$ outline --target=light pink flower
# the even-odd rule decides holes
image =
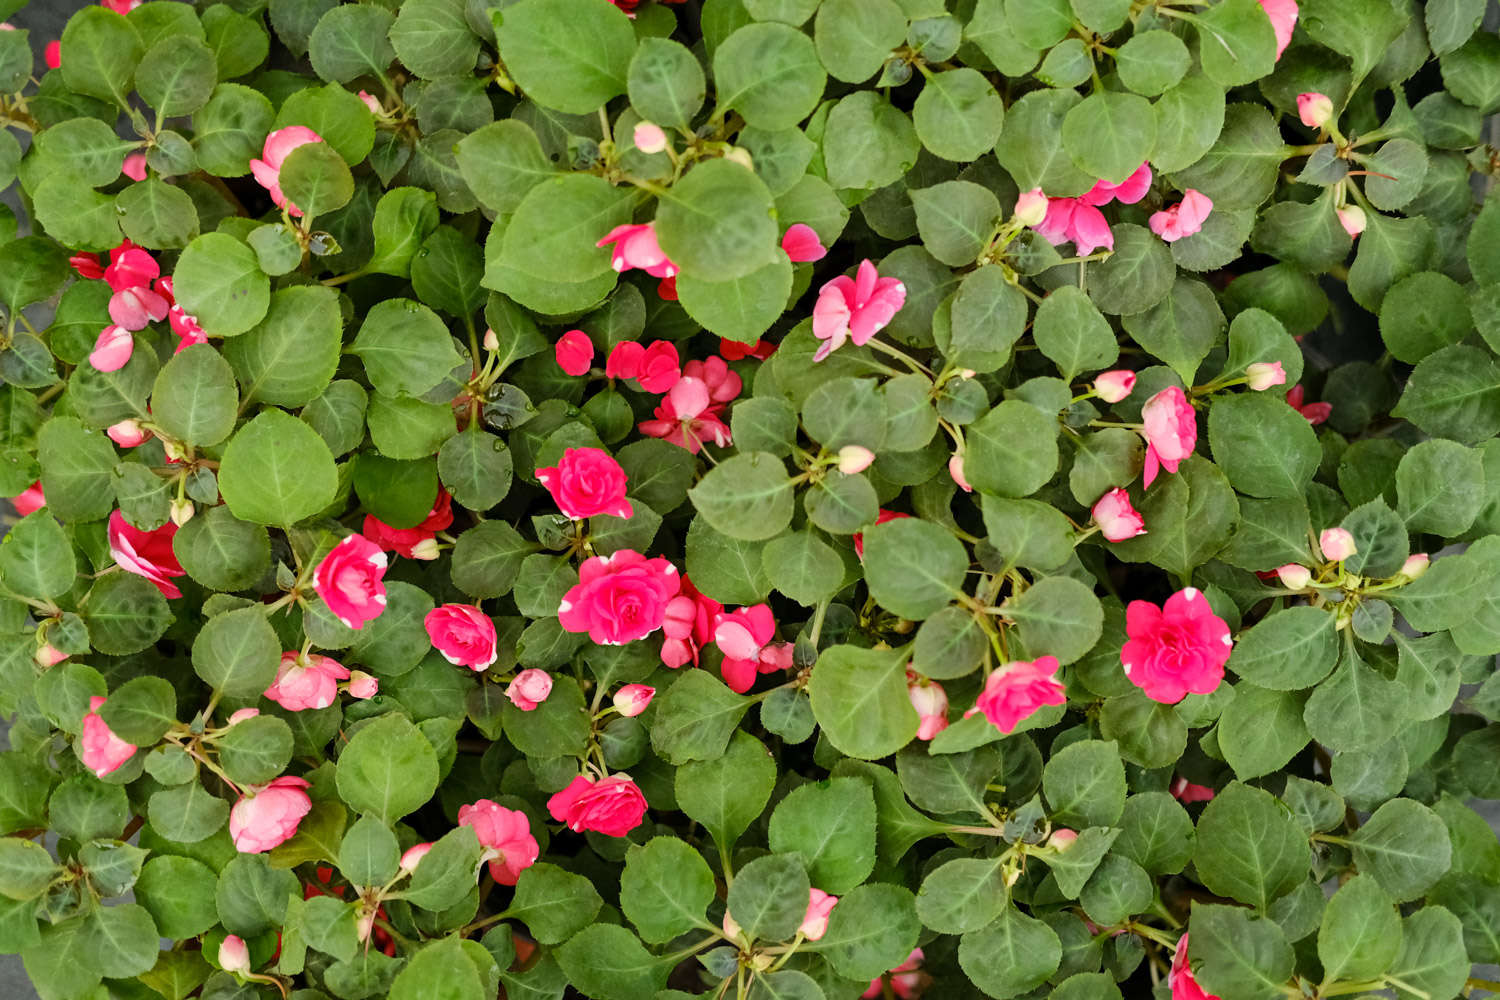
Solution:
[[[147,165],[146,156],[139,152],[133,152],[126,155],[122,164],[122,174],[134,181],[142,181],[146,179],[147,173]]]
[[[1133,204],[1141,200],[1149,189],[1153,178],[1152,172],[1148,162],[1144,162],[1132,174],[1119,184],[1114,184],[1104,180],[1097,181],[1091,189],[1079,198],[1083,204],[1103,207],[1115,199],[1124,204]]]
[[[950,477],[957,486],[967,493],[973,493],[973,488],[966,478],[965,474],[964,455],[963,451],[957,451],[950,457],[947,467]]]
[[[1192,454],[1197,438],[1196,416],[1182,389],[1176,386],[1170,386],[1151,397],[1142,409],[1143,433],[1148,445],[1145,462],[1144,484],[1149,487],[1161,469],[1175,474],[1181,461]]]
[[[948,727],[948,713],[949,703],[945,690],[939,683],[908,670],[906,675],[910,703],[919,716],[919,727],[916,738],[926,741],[930,740]]]
[[[623,837],[642,823],[647,807],[646,799],[629,775],[617,774],[597,781],[585,775],[578,776],[564,789],[549,798],[547,808],[554,819],[565,824],[575,832],[591,831],[614,837]]]
[[[498,659],[496,630],[493,621],[478,608],[472,605],[454,603],[441,605],[424,615],[424,626],[433,645],[449,663],[468,667],[477,673],[486,670]]]
[[[81,757],[85,765],[100,779],[119,769],[133,756],[137,747],[117,737],[104,721],[98,711],[106,703],[106,698],[94,695],[90,699],[89,710],[83,718],[80,741]]]
[[[1430,560],[1428,555],[1424,553],[1415,553],[1406,559],[1398,574],[1410,581],[1414,580],[1425,574],[1430,565]]]
[[[1299,117],[1303,124],[1311,128],[1321,128],[1331,120],[1334,108],[1331,100],[1327,95],[1317,92],[1306,92],[1298,95],[1296,99]]]
[[[535,469],[536,475],[542,486],[548,490],[559,509],[566,516],[576,520],[601,515],[628,518],[634,514],[632,504],[626,497],[627,476],[618,462],[600,448],[567,448],[556,466]]]
[[[846,475],[853,475],[862,472],[870,466],[876,458],[874,452],[867,448],[857,445],[846,445],[841,448],[837,454],[837,469]]]
[[[388,557],[379,547],[361,535],[354,533],[341,540],[318,565],[314,575],[314,589],[338,620],[349,628],[359,630],[365,622],[376,619],[384,611],[387,601],[383,578],[388,567]]]
[[[1299,384],[1288,391],[1286,398],[1288,404],[1304,416],[1312,426],[1316,426],[1326,421],[1331,414],[1331,404],[1326,402],[1304,403],[1305,389]]]
[[[19,516],[26,516],[45,506],[46,500],[39,480],[10,500]]]
[[[261,711],[257,708],[250,707],[238,709],[230,715],[225,726],[233,726],[239,723],[259,716]]]
[[[1274,362],[1259,362],[1248,365],[1246,370],[1248,387],[1254,391],[1263,391],[1272,387],[1286,384],[1286,374],[1280,361]]]
[[[290,126],[270,132],[263,146],[262,158],[249,160],[254,179],[269,192],[274,204],[285,209],[292,217],[300,217],[303,213],[299,208],[286,199],[279,184],[279,172],[287,156],[294,150],[306,144],[324,141],[321,136],[311,129],[303,126]]]
[[[1271,22],[1275,34],[1277,46],[1276,57],[1278,61],[1291,39],[1300,13],[1296,0],[1258,0]]]
[[[1003,733],[1009,734],[1022,722],[1044,706],[1066,704],[1065,688],[1054,676],[1060,664],[1053,656],[1042,656],[1033,661],[1014,661],[1002,666],[990,674],[975,706],[965,713],[965,719],[979,711]]]
[[[1356,205],[1351,204],[1338,208],[1336,214],[1340,224],[1351,238],[1357,237],[1367,228],[1367,217],[1363,209]]]
[[[295,834],[301,820],[311,810],[311,801],[306,791],[310,784],[303,778],[282,775],[263,787],[247,786],[246,792],[231,809],[229,830],[236,849],[242,853],[263,853],[276,847]]]
[[[415,845],[405,851],[399,859],[399,867],[401,871],[408,873],[415,871],[421,861],[434,846],[433,842],[424,842]]]
[[[1128,492],[1121,488],[1115,488],[1104,494],[1092,508],[1091,513],[1105,539],[1111,542],[1120,542],[1146,533],[1143,517],[1133,507]]]
[[[1097,207],[1077,198],[1049,198],[1047,212],[1041,224],[1034,227],[1037,233],[1054,245],[1073,242],[1078,256],[1087,256],[1100,247],[1113,250],[1114,238],[1106,220]]]
[[[1147,601],[1132,601],[1127,607],[1127,640],[1120,653],[1125,675],[1151,699],[1166,704],[1176,704],[1189,694],[1207,694],[1215,691],[1224,677],[1224,666],[1230,656],[1232,641],[1227,624],[1214,613],[1207,600],[1196,588],[1188,587],[1170,596],[1161,608]]]
[[[808,906],[803,920],[797,932],[810,941],[820,940],[827,932],[829,917],[839,898],[816,888],[811,888]]]
[[[350,673],[349,681],[346,686],[347,694],[356,699],[365,700],[375,697],[379,691],[378,679],[372,675],[360,670],[355,670]]]
[[[1215,791],[1209,787],[1192,783],[1183,777],[1179,776],[1174,781],[1170,787],[1171,794],[1180,801],[1185,804],[1211,801],[1215,796]]]
[[[887,973],[893,993],[902,1000],[911,1000],[919,995],[922,984],[922,975],[919,970],[924,958],[922,948],[915,948],[902,963]],[[862,1000],[871,1000],[883,996],[883,981],[886,977],[877,977],[871,980],[869,988],[861,996]]]
[[[228,934],[221,943],[217,954],[218,964],[224,971],[234,973],[247,973],[251,969],[248,945],[241,937],[233,934]]]
[[[350,671],[330,657],[311,653],[303,655],[295,651],[287,651],[282,654],[275,680],[264,692],[264,696],[290,711],[298,711],[327,708],[337,700],[338,681],[350,678]]]
[[[1014,220],[1024,226],[1033,227],[1040,225],[1046,217],[1048,206],[1048,199],[1040,187],[1021,193],[1016,202],[1013,214]]]
[[[1355,542],[1351,533],[1345,529],[1337,527],[1326,529],[1321,532],[1319,538],[1319,546],[1324,557],[1330,561],[1339,562],[1343,561],[1355,554],[1357,550]]]
[[[1149,229],[1168,243],[1199,233],[1214,204],[1207,196],[1193,189],[1187,189],[1181,203],[1152,214],[1148,221]]]
[[[505,692],[506,697],[521,711],[531,711],[546,700],[550,694],[554,683],[552,678],[546,671],[536,668],[530,668],[520,672],[508,685]]]
[[[793,263],[813,262],[823,259],[827,253],[827,248],[823,246],[817,233],[812,227],[802,223],[797,223],[788,228],[781,241],[781,247]]]
[[[1220,1000],[1216,996],[1209,994],[1196,982],[1188,961],[1188,932],[1183,932],[1176,945],[1168,978],[1171,1000]],[[1260,0],[1265,5],[1269,0]]]
[[[630,684],[621,688],[613,697],[613,706],[624,717],[636,717],[644,712],[654,697],[656,688],[642,684]]]
[[[712,403],[709,388],[703,380],[690,376],[683,376],[669,391],[655,410],[655,419],[640,422],[639,429],[646,435],[665,439],[696,454],[705,442],[711,442],[722,448],[733,442],[730,428],[721,418],[725,405]]]
[[[106,428],[106,433],[118,446],[126,448],[135,448],[151,438],[151,433],[144,428],[138,419],[130,418],[113,424]]]
[[[658,242],[653,223],[623,225],[616,227],[597,243],[598,248],[613,244],[611,265],[615,271],[620,272],[638,268],[655,277],[662,278],[673,278],[679,270],[662,250]]]
[[[555,347],[555,357],[558,365],[566,374],[576,377],[586,375],[590,369],[595,349],[588,335],[581,330],[576,329],[568,331],[560,337]]]
[[[378,116],[383,114],[383,109],[379,100],[375,97],[364,90],[360,90],[357,95],[371,113]]]
[[[757,673],[769,673],[790,668],[792,664],[792,644],[773,642],[776,626],[771,609],[764,603],[720,615],[715,623],[714,642],[724,654],[721,671],[725,684],[738,693],[743,693],[753,686]]]
[[[577,633],[586,632],[596,644],[617,645],[642,638],[662,627],[668,602],[679,592],[681,582],[675,566],[665,558],[648,559],[634,550],[624,549],[607,556],[589,558],[580,567],[580,582],[566,593],[559,609],[559,621],[566,631]]]
[[[1095,378],[1092,388],[1096,396],[1108,403],[1117,403],[1128,397],[1134,389],[1137,377],[1134,372],[1126,370],[1113,370],[1102,373]]]
[[[690,663],[698,665],[700,649],[712,641],[716,622],[723,609],[722,605],[700,593],[687,577],[682,576],[680,593],[668,602],[662,625],[664,640],[660,655],[663,663],[674,670]]]
[[[668,146],[667,136],[660,126],[648,121],[641,121],[634,126],[632,140],[636,148],[645,154],[653,154],[663,152]]]
[[[1311,572],[1307,567],[1293,563],[1279,566],[1275,571],[1278,580],[1288,589],[1298,591],[1305,589],[1311,583]]]
[[[823,285],[813,311],[813,332],[817,338],[824,341],[815,354],[813,361],[821,361],[850,338],[857,345],[863,345],[888,324],[905,303],[906,288],[899,279],[879,276],[874,263],[867,259],[860,262],[855,279],[842,274]]]
[[[740,376],[730,368],[722,358],[712,356],[703,361],[689,361],[682,369],[683,377],[693,378],[702,381],[708,392],[711,405],[725,404],[732,401],[739,396],[743,387],[743,382]]]
[[[533,865],[539,856],[538,844],[531,833],[529,819],[523,811],[507,809],[488,799],[481,799],[472,804],[461,806],[458,811],[458,825],[471,826],[484,850],[483,859],[488,861],[490,873],[496,884],[515,886],[521,872]]]
[[[89,357],[90,364],[97,370],[103,372],[114,372],[125,366],[133,354],[134,344],[132,332],[119,325],[109,325],[102,330]]]
[[[178,529],[175,524],[169,523],[150,532],[142,531],[130,525],[118,509],[110,514],[107,531],[108,544],[116,562],[123,570],[149,579],[169,600],[181,597],[181,591],[169,578],[186,575],[173,550],[173,540]]]

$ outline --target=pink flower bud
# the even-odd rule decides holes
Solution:
[[[947,716],[949,705],[945,690],[937,683],[908,671],[908,693],[910,702],[919,716],[918,739],[931,740],[948,726]]]
[[[1364,231],[1367,225],[1367,218],[1365,212],[1359,207],[1355,205],[1347,205],[1337,210],[1337,214],[1340,224],[1351,237],[1356,237]]]
[[[377,678],[370,674],[359,670],[351,671],[346,688],[347,692],[351,697],[362,700],[372,698],[378,693],[379,685]]]
[[[361,90],[357,93],[359,98],[371,112],[373,114],[380,115],[384,112],[378,99],[364,90]]]
[[[1353,537],[1348,531],[1342,528],[1332,528],[1322,531],[1318,539],[1321,551],[1325,558],[1331,561],[1339,562],[1347,559],[1357,551]]]
[[[170,506],[170,518],[172,523],[180,527],[184,525],[193,518],[195,511],[194,503],[189,499],[185,497],[173,499]]]
[[[553,686],[552,678],[544,670],[532,668],[523,671],[516,676],[506,688],[505,695],[516,707],[523,711],[532,711],[549,696]]]
[[[659,126],[649,121],[642,121],[635,125],[632,138],[637,149],[644,153],[651,154],[659,153],[667,149],[667,136]]]
[[[829,917],[839,898],[816,888],[812,888],[807,909],[802,923],[797,932],[809,941],[817,941],[826,934]]]
[[[60,40],[54,40],[47,43],[44,49],[44,60],[49,69],[55,69],[59,68],[61,64],[60,45]]]
[[[433,847],[433,843],[426,842],[415,845],[402,854],[399,863],[400,870],[409,873],[415,870],[420,862]]]
[[[647,685],[639,684],[630,684],[620,689],[614,696],[613,705],[622,716],[633,717],[641,715],[649,705],[655,694],[655,688]]]
[[[1311,128],[1322,128],[1332,119],[1333,105],[1330,97],[1318,92],[1306,92],[1298,95],[1296,99],[1299,116],[1303,124]]]
[[[361,909],[356,918],[357,939],[363,943],[370,940],[376,915],[375,910]]]
[[[974,379],[978,374],[976,370],[969,368],[963,368],[958,370],[957,374],[964,379]]]
[[[753,158],[749,150],[741,147],[733,147],[724,154],[724,159],[738,164],[748,170],[754,170]]]
[[[1048,200],[1041,188],[1034,188],[1023,193],[1018,197],[1014,211],[1014,220],[1024,226],[1033,227],[1041,224],[1045,218],[1048,208]]]
[[[43,643],[34,655],[35,662],[44,667],[49,668],[67,659],[68,655],[58,650],[49,643]]]
[[[1093,384],[1093,390],[1096,396],[1108,403],[1118,403],[1130,395],[1136,383],[1136,373],[1126,370],[1114,370],[1099,374]]]
[[[1276,569],[1276,573],[1281,583],[1290,590],[1299,591],[1307,588],[1311,580],[1311,573],[1309,569],[1299,564],[1286,564]]]
[[[225,937],[219,948],[218,955],[218,962],[223,970],[233,973],[248,973],[250,969],[250,959],[248,946],[242,938],[236,935],[230,934]]]
[[[227,726],[232,726],[246,720],[257,717],[260,713],[259,709],[255,708],[243,708],[232,713],[227,722]]]
[[[1091,513],[1105,539],[1111,542],[1120,542],[1146,533],[1143,517],[1135,510],[1125,489],[1117,488],[1104,494],[1092,508]]]
[[[499,349],[499,342],[498,337],[493,329],[487,327],[483,339],[483,346],[486,351],[495,351]]]
[[[1430,562],[1429,556],[1424,553],[1417,553],[1407,557],[1399,573],[1409,580],[1415,580],[1424,574],[1428,569]]]
[[[1072,846],[1078,837],[1077,831],[1066,828],[1053,829],[1046,845],[1058,851],[1063,851]]]
[[[973,488],[966,479],[964,468],[964,456],[962,452],[958,452],[951,457],[948,464],[948,470],[951,478],[958,486],[966,492],[973,492]]]
[[[1246,371],[1249,388],[1255,391],[1263,391],[1272,387],[1285,384],[1287,378],[1281,362],[1259,362],[1248,365]]]
[[[863,471],[871,465],[875,458],[874,454],[870,449],[856,445],[846,445],[839,450],[837,467],[839,471],[847,475],[852,475]]]
[[[436,560],[440,554],[440,549],[436,538],[425,538],[413,545],[410,551],[410,557],[419,560]]]

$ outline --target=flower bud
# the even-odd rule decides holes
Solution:
[[[1299,116],[1303,124],[1311,128],[1322,128],[1331,120],[1333,113],[1333,105],[1330,97],[1318,92],[1306,92],[1298,95],[1296,100]]]
[[[1066,828],[1059,828],[1053,830],[1047,842],[1047,846],[1059,851],[1066,851],[1079,837],[1076,831]]]
[[[108,437],[121,447],[128,448],[134,448],[149,439],[151,435],[142,425],[138,419],[130,418],[118,422],[105,429]]]
[[[726,911],[722,921],[722,929],[725,937],[732,941],[737,942],[743,939],[743,929],[734,919],[730,914]]]
[[[407,873],[413,872],[421,861],[432,848],[434,843],[425,842],[415,845],[402,854],[399,863],[400,870]]]
[[[613,702],[614,707],[622,716],[633,717],[641,715],[649,705],[655,694],[655,688],[647,685],[639,684],[630,684],[622,688],[614,695]]]
[[[498,337],[492,328],[487,328],[483,338],[483,346],[486,351],[495,351],[499,349],[499,342]]]
[[[436,538],[426,538],[413,545],[410,551],[411,558],[419,560],[434,560],[439,557],[440,551]]]
[[[966,492],[973,492],[973,489],[965,477],[964,462],[964,456],[962,452],[957,452],[949,459],[948,470],[953,481]]]
[[[1346,560],[1357,551],[1353,537],[1348,531],[1342,528],[1332,528],[1322,531],[1318,539],[1321,551],[1325,558],[1331,561],[1340,562]]]
[[[194,503],[186,497],[173,499],[170,506],[170,520],[180,528],[193,518],[195,511]]]
[[[908,671],[908,693],[910,702],[919,716],[919,729],[916,737],[922,740],[930,740],[947,727],[949,703],[945,690],[937,682],[922,678]]]
[[[364,90],[360,90],[357,95],[359,98],[372,113],[378,116],[384,112],[378,99]]]
[[[230,934],[225,937],[219,948],[218,955],[218,962],[222,969],[228,972],[241,974],[250,972],[250,959],[248,946],[242,938],[236,935]]]
[[[163,443],[164,451],[167,458],[173,462],[180,462],[186,457],[186,453],[181,443],[167,438]]]
[[[958,370],[957,374],[964,379],[974,379],[978,374],[976,370],[969,368],[963,368]]]
[[[749,150],[739,147],[733,147],[724,154],[725,159],[738,164],[749,170],[754,170],[753,159]]]
[[[1093,390],[1096,396],[1108,403],[1118,403],[1130,395],[1136,383],[1136,373],[1126,370],[1114,370],[1099,374],[1093,384]]]
[[[350,696],[362,700],[372,698],[378,693],[379,685],[377,678],[366,672],[359,670],[351,671],[346,690]]]
[[[231,714],[227,722],[228,727],[239,723],[258,716],[261,712],[256,708],[242,708]]]
[[[1272,387],[1285,384],[1287,379],[1282,364],[1278,361],[1273,362],[1259,362],[1248,365],[1246,371],[1249,388],[1255,391],[1263,391]]]
[[[651,154],[659,153],[665,150],[667,146],[667,137],[663,130],[657,125],[648,121],[642,121],[635,125],[632,138],[637,149],[644,153]]]
[[[1337,210],[1337,214],[1340,224],[1351,237],[1356,237],[1364,231],[1367,225],[1366,213],[1359,207],[1355,205],[1347,205]]]
[[[1275,572],[1281,583],[1290,590],[1299,591],[1308,587],[1312,574],[1308,568],[1298,564],[1287,564],[1277,568]]]
[[[839,450],[837,467],[839,471],[847,475],[852,475],[863,471],[871,465],[875,458],[874,454],[870,449],[856,445],[846,445]]]
[[[34,656],[35,661],[41,666],[49,668],[67,659],[68,655],[58,650],[49,643],[43,643]]]
[[[1041,188],[1034,188],[1023,193],[1018,197],[1014,211],[1014,220],[1024,226],[1033,227],[1041,224],[1045,218],[1048,207],[1048,200]]]
[[[370,940],[376,915],[375,910],[362,910],[357,914],[356,927],[358,940],[363,943]]]
[[[1430,563],[1429,555],[1422,553],[1416,553],[1406,559],[1400,571],[1400,575],[1410,581],[1418,578],[1426,572]]]

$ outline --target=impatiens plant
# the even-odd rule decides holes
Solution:
[[[12,719],[0,761],[0,938],[45,1000],[684,1000],[1011,1000],[1312,1000],[1359,995],[1438,1000],[1500,991],[1500,839],[1472,803],[1500,793],[1500,159],[1484,117],[1500,110],[1500,43],[1479,0],[113,0],[77,10],[57,40],[28,30],[23,0],[1,0],[0,175],[21,211],[0,210],[0,492],[15,508],[0,549],[0,712]]]

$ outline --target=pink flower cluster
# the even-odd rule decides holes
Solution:
[[[664,439],[695,454],[709,441],[722,448],[732,442],[730,428],[723,418],[726,407],[742,391],[742,380],[720,357],[711,357],[705,361],[692,361],[684,366],[682,376],[663,398],[654,413],[654,419],[641,422],[639,429],[646,435]]]
[[[332,658],[318,654],[287,651],[282,654],[275,680],[264,692],[264,696],[290,711],[314,710],[329,707],[337,698],[339,681],[350,679],[350,671]]]
[[[683,578],[681,592],[668,603],[662,626],[665,639],[660,653],[663,664],[675,670],[689,663],[698,665],[702,649],[711,643],[716,645],[724,655],[720,670],[726,685],[740,694],[752,688],[757,674],[789,669],[792,665],[792,644],[774,641],[776,624],[769,605],[761,604],[726,612],[721,604],[699,593],[687,579]]]
[[[1152,183],[1152,172],[1148,163],[1144,163],[1119,185],[1101,180],[1082,196],[1049,198],[1046,216],[1034,229],[1053,246],[1072,241],[1078,255],[1085,256],[1102,247],[1113,251],[1114,237],[1100,209],[1115,199],[1126,205],[1141,201]]]
[[[311,800],[306,790],[311,784],[303,778],[284,775],[263,786],[248,786],[230,811],[229,832],[237,850],[243,853],[263,853],[271,850],[295,834],[301,821],[311,810]]]
[[[133,334],[145,328],[150,322],[170,319],[172,330],[180,337],[177,352],[194,343],[207,343],[207,338],[196,320],[175,303],[171,276],[161,276],[159,263],[146,251],[126,239],[109,252],[109,262],[106,266],[93,253],[78,253],[70,258],[70,263],[81,278],[107,281],[112,292],[108,307],[112,323],[101,331],[88,360],[95,369],[107,372],[119,370],[131,359],[134,347]]]
[[[1208,694],[1216,690],[1222,680],[1233,643],[1227,623],[1215,614],[1206,598],[1196,588],[1188,587],[1172,595],[1161,608],[1147,601],[1131,601],[1126,610],[1127,640],[1122,647],[1120,655],[1125,674],[1148,698],[1166,704],[1176,704],[1189,694]]]
[[[361,529],[364,537],[383,551],[393,551],[404,558],[422,560],[434,560],[440,555],[435,533],[447,529],[453,522],[450,494],[439,485],[435,504],[423,521],[411,528],[400,529],[389,526],[372,515],[366,515]]]
[[[990,674],[974,706],[965,713],[965,718],[980,712],[1002,733],[1009,734],[1022,722],[1044,706],[1066,704],[1065,688],[1055,675],[1059,667],[1057,658],[1043,655],[1034,661],[1016,661],[1002,666]]]
[[[497,634],[493,621],[474,605],[451,603],[438,606],[424,616],[424,625],[432,644],[449,663],[467,667],[475,672],[485,671],[498,659]]]

